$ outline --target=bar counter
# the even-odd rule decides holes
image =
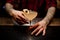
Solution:
[[[0,25],[2,26],[6,26],[4,25],[9,26],[14,26],[14,24],[12,20],[12,18],[4,17],[0,17]],[[53,18],[48,26],[60,26],[60,18]],[[32,20],[35,21],[39,19],[42,19],[40,18],[36,18],[38,19]]]
[[[48,26],[46,31],[46,35],[44,36],[42,36],[42,34],[37,35],[39,36],[31,35],[31,32],[34,30],[30,30],[30,32],[25,25],[25,27],[20,26],[18,27],[19,26],[15,27],[13,22],[12,19],[13,18],[5,17],[0,17],[0,26],[4,26],[2,27],[0,27],[0,40],[3,39],[1,40],[6,40],[4,39],[9,40],[59,40],[60,39],[59,35],[60,37],[60,26],[59,28],[60,24],[60,18],[53,18]],[[42,18],[38,18],[32,21],[34,21],[35,22],[40,20]],[[7,24],[8,27],[6,27]]]

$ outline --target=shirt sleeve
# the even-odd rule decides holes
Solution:
[[[13,4],[14,0],[6,0],[6,3],[10,3]]]
[[[57,5],[57,4],[56,0],[46,0],[46,9],[48,9],[50,7],[56,7]]]
[[[51,6],[56,7],[57,5],[57,4],[56,0],[51,0]]]
[[[17,9],[18,7],[18,0],[17,1],[15,0],[6,0],[6,3],[9,3],[13,5],[14,9]]]

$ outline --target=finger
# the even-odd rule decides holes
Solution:
[[[37,27],[38,26],[40,25],[37,23],[29,27],[30,30]]]
[[[18,15],[17,17],[17,21],[22,22],[20,23],[24,23],[20,17]]]
[[[43,35],[42,33],[43,37],[46,33],[46,26],[43,31]]]
[[[24,15],[23,14],[19,17],[23,17],[21,18],[26,19]]]
[[[45,28],[43,31],[43,34],[42,35],[44,36],[46,32]]]
[[[20,25],[20,23],[24,24],[24,22],[17,18],[16,19],[16,23],[17,21]]]
[[[17,16],[13,16],[13,18],[16,22],[20,24],[20,23],[24,24],[23,20],[22,22],[20,17],[18,17],[18,14]]]
[[[41,27],[42,26],[38,27],[30,34],[32,35],[38,31]]]
[[[34,35],[36,36],[40,34],[43,30],[43,28],[42,28]]]
[[[20,15],[21,18],[27,21],[28,20],[24,15],[22,11],[22,15]]]
[[[19,15],[17,16],[21,18],[21,21],[25,22],[23,23],[28,23],[28,21],[20,16]]]

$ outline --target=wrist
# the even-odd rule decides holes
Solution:
[[[47,24],[49,24],[49,22],[49,21],[51,21],[46,18],[45,17],[42,21]]]
[[[13,16],[13,13],[14,9],[10,9],[9,12],[10,16]]]

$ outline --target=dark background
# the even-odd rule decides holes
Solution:
[[[6,0],[0,0],[0,17],[9,17],[9,15],[6,11],[4,5],[5,7]]]

